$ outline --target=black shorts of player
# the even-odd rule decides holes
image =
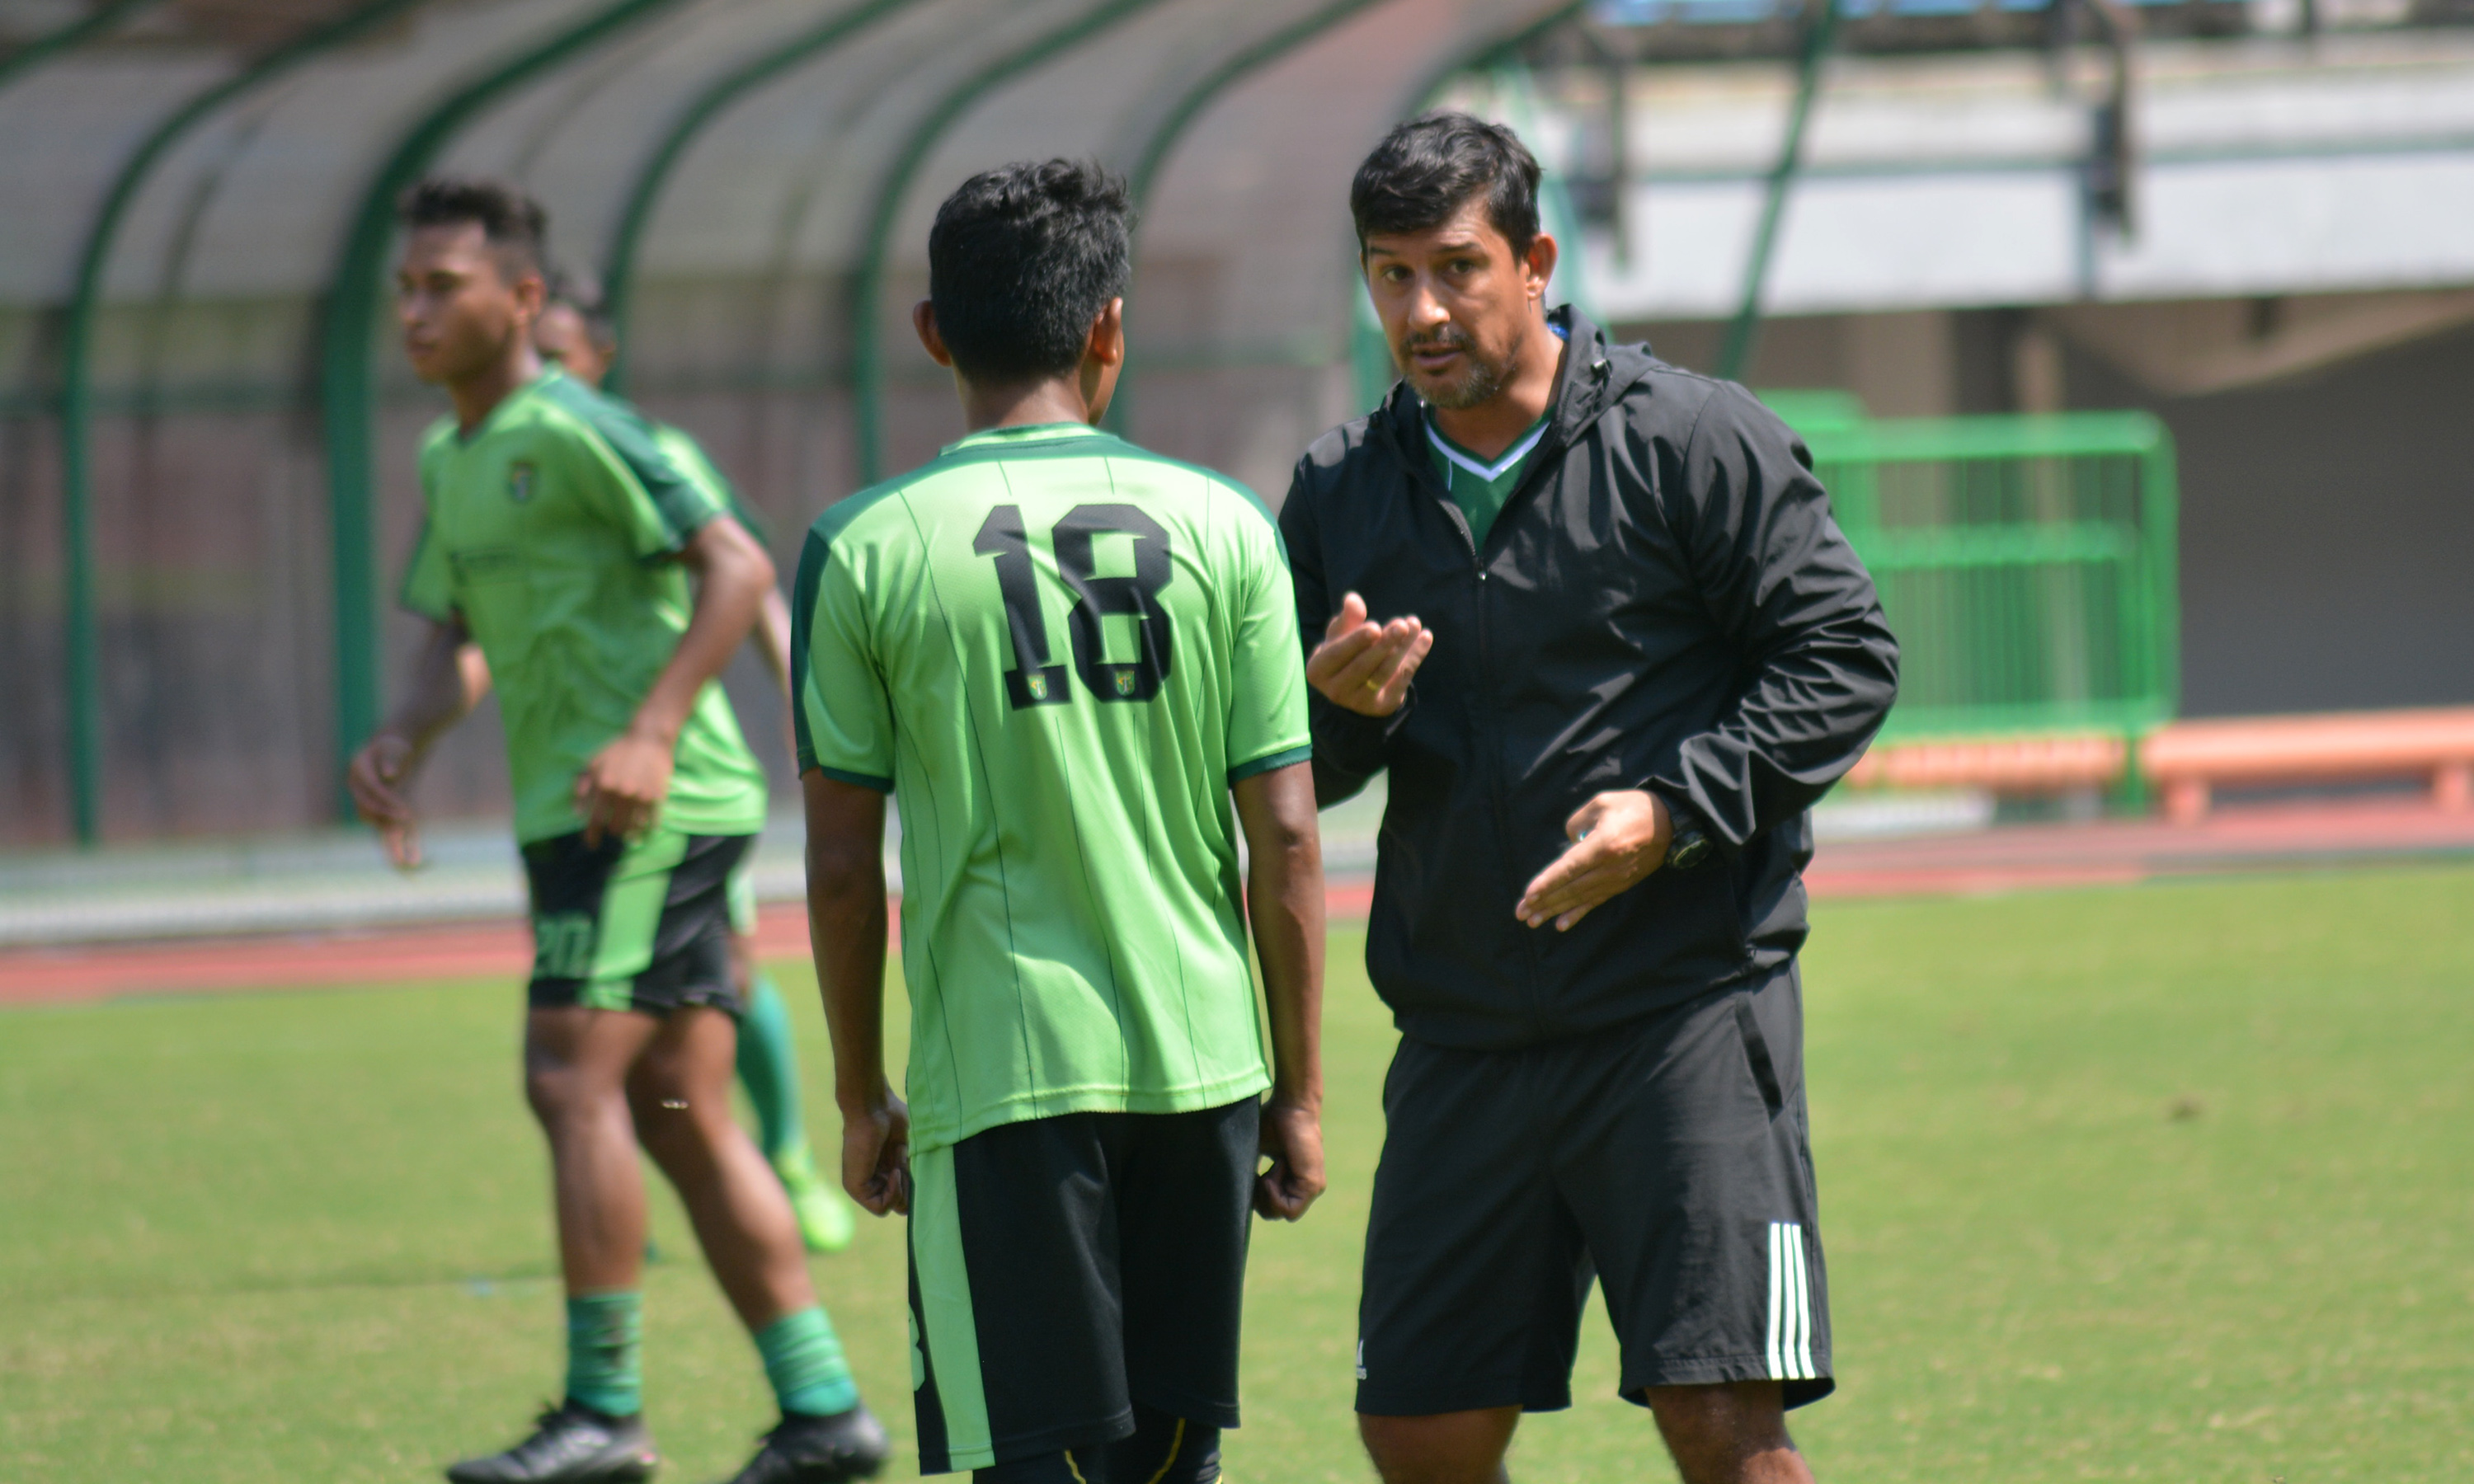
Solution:
[[[918,1442],[923,1473],[990,1469],[1116,1443],[1134,1434],[1139,1407],[1206,1429],[1238,1424],[1237,1371],[1243,1283],[1259,1134],[1259,1103],[1250,1097],[1217,1109],[1168,1114],[1080,1113],[1001,1125],[941,1149],[913,1153],[910,1290]]]
[[[1593,1280],[1602,1281],[1621,1352],[1620,1392],[1639,1403],[1644,1387],[1777,1379],[1790,1408],[1832,1391],[1828,1308],[1803,1087],[1801,987],[1792,966],[1605,1032],[1508,1052],[1451,1050],[1404,1040],[1385,1083],[1388,1132],[1372,1196],[1360,1314],[1357,1411],[1406,1417],[1516,1405],[1534,1412],[1565,1408],[1583,1309]]]
[[[598,847],[587,847],[581,832],[530,843],[522,850],[529,884],[537,952],[527,997],[533,1009],[579,1006],[659,1015],[699,1005],[740,1016],[744,1011],[731,964],[729,877],[750,845],[748,836],[693,836],[657,827],[632,842],[606,837]]]

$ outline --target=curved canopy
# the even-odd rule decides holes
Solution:
[[[548,206],[554,259],[624,298],[630,394],[704,439],[788,550],[808,518],[867,479],[917,461],[954,434],[952,401],[906,328],[934,206],[967,173],[1011,158],[1092,155],[1125,170],[1152,159],[1131,303],[1133,435],[1276,492],[1303,443],[1349,410],[1347,175],[1370,143],[1449,70],[1573,8],[1532,0],[295,0],[279,7],[110,1],[47,51],[0,75],[0,193],[38,207],[0,213],[0,517],[13,533],[0,569],[20,632],[5,662],[15,692],[60,697],[0,730],[0,775],[20,798],[73,796],[84,833],[313,820],[332,803],[333,759],[376,719],[388,637],[380,595],[419,520],[410,448],[440,403],[400,371],[382,314],[393,191],[424,169],[504,175]],[[214,717],[189,758],[150,757],[154,677],[179,671]],[[0,816],[0,837],[44,838],[67,822],[38,807]],[[475,762],[461,788],[482,804],[498,785]],[[251,740],[271,726],[294,734],[283,749]]]

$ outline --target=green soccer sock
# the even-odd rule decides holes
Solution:
[[[844,1358],[842,1348],[824,1309],[819,1305],[788,1315],[757,1331],[754,1338],[783,1413],[827,1417],[849,1410],[859,1402],[859,1394]]]
[[[637,1290],[573,1296],[568,1299],[569,1367],[566,1387],[566,1400],[615,1417],[630,1417],[642,1411],[642,1294]]]
[[[799,1074],[791,1023],[784,1000],[769,975],[760,970],[755,976],[748,1009],[739,1027],[736,1066],[758,1118],[760,1147],[769,1161],[777,1161],[805,1147],[806,1139],[802,1118]]]

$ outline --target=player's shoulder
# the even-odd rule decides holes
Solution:
[[[626,439],[651,447],[659,442],[655,425],[631,404],[601,393],[577,378],[553,369],[525,389],[525,409],[534,424],[563,434],[611,443]]]
[[[1265,501],[1247,484],[1218,469],[1168,456],[1114,435],[1104,435],[1106,445],[1094,450],[1095,454],[1156,473],[1156,488],[1167,497],[1194,502],[1198,515],[1225,516],[1231,529],[1275,531],[1274,516]]]

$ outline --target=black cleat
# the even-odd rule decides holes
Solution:
[[[786,1415],[782,1423],[764,1436],[764,1447],[730,1484],[837,1484],[874,1477],[889,1457],[889,1444],[882,1426],[863,1404],[828,1417]]]
[[[451,1484],[635,1484],[652,1477],[660,1459],[642,1416],[614,1418],[572,1402],[539,1415],[535,1434],[504,1452],[452,1464],[445,1472]]]

